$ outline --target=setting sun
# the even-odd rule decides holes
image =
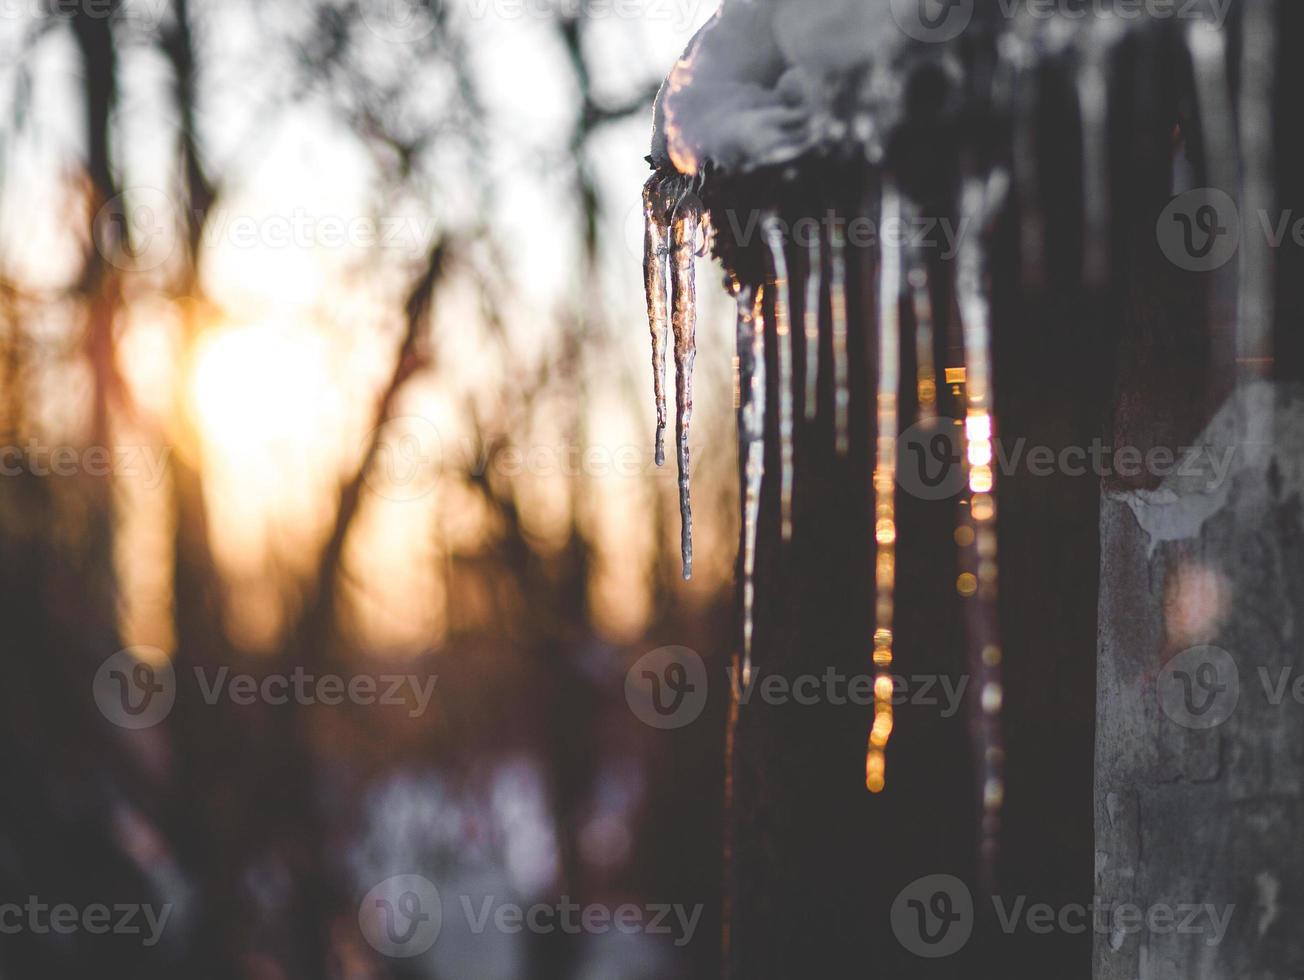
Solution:
[[[307,331],[257,325],[222,327],[205,336],[198,344],[189,391],[197,425],[206,447],[230,459],[294,450],[295,444],[309,441],[324,409],[323,396],[331,391],[331,379],[320,341]]]

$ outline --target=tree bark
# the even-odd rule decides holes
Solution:
[[[1304,486],[1304,387],[1263,384],[1239,390],[1196,441],[1219,457],[1230,451],[1234,466],[1223,482],[1204,474],[1167,480],[1156,492],[1130,490],[1111,495],[1102,512],[1101,617],[1096,797],[1098,892],[1106,909],[1125,902],[1145,911],[1212,907],[1193,920],[1194,932],[1146,925],[1126,930],[1117,920],[1094,940],[1097,980],[1298,976],[1304,967],[1304,945],[1298,931],[1304,887],[1304,854],[1297,845],[1304,800],[1304,708],[1291,693],[1304,662],[1294,629],[1304,611],[1304,517],[1299,506]],[[1211,910],[1228,917],[1225,933],[1207,917]]]

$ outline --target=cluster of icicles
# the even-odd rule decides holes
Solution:
[[[963,425],[968,488],[956,537],[962,551],[960,592],[971,607],[966,616],[972,665],[981,683],[984,837],[994,841],[1003,792],[999,714],[1002,700],[1000,647],[996,627],[996,546],[991,385],[991,333],[984,245],[976,238],[962,246],[956,276],[958,304],[963,321],[964,362],[947,370],[948,379],[964,388],[966,413]],[[886,786],[886,749],[893,729],[894,597],[897,534],[895,504],[901,338],[900,303],[910,302],[915,325],[919,422],[936,420],[938,384],[934,366],[934,331],[927,263],[921,249],[884,245],[878,267],[876,443],[872,491],[876,621],[870,657],[875,673],[875,710],[866,753],[866,786],[876,794]],[[768,213],[761,224],[770,265],[765,286],[729,281],[738,306],[736,398],[745,475],[743,491],[743,617],[742,684],[751,684],[757,540],[762,485],[764,478],[767,392],[765,290],[772,289],[773,334],[777,341],[781,535],[785,542],[792,538],[795,393],[791,284],[784,228],[776,213]],[[683,178],[654,176],[645,187],[645,269],[657,409],[656,462],[663,465],[667,419],[665,374],[667,341],[673,333],[676,374],[676,430],[685,578],[691,575],[692,541],[688,435],[691,418],[695,327],[694,261],[709,241],[708,219]],[[807,422],[816,418],[820,366],[821,312],[830,310],[835,444],[839,454],[849,453],[848,275],[844,226],[833,221],[826,242],[820,234],[809,241],[802,328],[806,361],[801,405]],[[983,227],[1006,196],[1003,178],[970,181],[962,199],[964,227]],[[883,192],[881,219],[885,224],[908,218],[909,203],[888,183]],[[828,282],[824,278],[824,248],[828,249]]]
[[[962,396],[962,453],[967,485],[956,529],[968,664],[980,696],[972,727],[980,760],[981,854],[988,867],[994,858],[1004,795],[1001,714],[1003,695],[997,607],[997,540],[989,245],[983,234],[964,234],[953,272],[963,351],[960,363],[946,366],[945,383]],[[875,709],[866,752],[866,786],[876,794],[886,786],[886,751],[893,728],[894,597],[897,532],[895,502],[901,336],[900,309],[905,302],[913,318],[919,423],[937,419],[934,325],[928,263],[917,248],[883,241],[877,267],[875,442],[872,490],[875,618],[870,658],[875,672]],[[1030,204],[1039,181],[1029,135],[1037,101],[1027,82],[1040,60],[1082,46],[1076,58],[1083,133],[1085,240],[1083,282],[1099,287],[1108,277],[1110,205],[1107,55],[1125,34],[1120,22],[1105,18],[1091,32],[1051,31],[1051,43],[1026,35],[1001,51],[1003,98],[1017,105],[1012,171],[1001,167],[965,178],[959,198],[961,229],[987,229],[1013,193],[1021,196],[1023,255],[1039,256],[1044,235],[1041,212]],[[790,279],[783,224],[770,212],[762,224],[769,266],[762,286],[730,281],[738,307],[736,388],[743,467],[743,683],[751,681],[754,626],[756,542],[765,469],[767,308],[772,310],[777,363],[781,525],[784,541],[792,536],[794,393]],[[667,331],[673,329],[677,387],[677,436],[685,577],[692,563],[688,430],[691,417],[695,325],[693,263],[709,244],[709,220],[693,191],[694,178],[662,170],[645,186],[646,247],[645,264],[657,402],[657,463],[664,462],[663,435],[667,420],[663,377]],[[1239,161],[1246,205],[1267,202],[1272,149],[1266,112],[1272,80],[1273,0],[1246,0],[1246,69],[1239,134],[1228,83],[1226,34],[1220,27],[1200,22],[1183,27],[1208,154],[1226,172],[1209,174],[1220,187],[1236,184],[1228,162]],[[806,361],[803,408],[807,420],[816,417],[822,324],[831,324],[833,423],[837,452],[849,452],[847,245],[837,222],[808,245],[803,315]],[[1247,242],[1239,287],[1238,358],[1242,365],[1271,363],[1272,283],[1254,243]],[[912,217],[913,203],[887,182],[883,186],[880,216],[884,223]]]

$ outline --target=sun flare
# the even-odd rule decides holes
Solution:
[[[262,325],[237,325],[218,328],[201,339],[196,350],[190,386],[193,413],[205,446],[231,460],[269,455],[294,454],[316,439],[325,400],[333,386],[321,343],[305,329],[290,330]]]

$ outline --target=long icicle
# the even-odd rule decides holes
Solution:
[[[822,286],[822,226],[818,224],[808,247],[808,270],[804,308],[805,361],[805,419],[812,422],[817,416],[817,407]]]
[[[875,794],[884,790],[886,779],[885,750],[893,728],[894,681],[892,677],[896,530],[895,497],[900,371],[900,301],[902,289],[902,264],[901,245],[884,240],[880,266],[878,331],[877,456],[873,479],[876,600],[872,658],[875,670],[875,713],[866,756],[866,787]],[[899,226],[901,207],[897,191],[889,179],[884,185],[881,215],[882,227]]]
[[[1203,133],[1206,176],[1213,186],[1229,194],[1234,194],[1237,156],[1235,122],[1228,74],[1226,38],[1221,27],[1199,19],[1188,27],[1185,35],[1192,62],[1201,129]]]
[[[793,443],[794,421],[793,372],[793,347],[791,333],[791,287],[782,226],[777,216],[770,212],[764,224],[766,239],[774,267],[774,316],[778,350],[778,390],[781,457],[781,532],[783,541],[790,541],[792,537],[792,497],[794,456]]]
[[[1085,230],[1083,280],[1089,288],[1103,288],[1109,279],[1111,193],[1108,113],[1109,105],[1109,59],[1121,27],[1111,18],[1096,20],[1094,27],[1085,34],[1081,50],[1082,63],[1077,74],[1077,90],[1082,131]]]
[[[969,501],[957,538],[963,549],[961,565],[965,569],[956,585],[966,604],[966,622],[971,668],[979,679],[979,708],[974,725],[981,753],[981,797],[982,813],[980,859],[986,884],[993,883],[1001,814],[1004,798],[1004,757],[1000,718],[1003,702],[997,597],[997,543],[993,438],[995,434],[991,378],[991,311],[988,297],[986,244],[982,233],[1005,194],[1002,178],[994,177],[988,182],[969,178],[963,189],[962,212],[970,231],[961,246],[956,285],[965,353],[966,406],[965,435]]]
[[[846,265],[844,229],[836,216],[832,216],[830,231],[830,257],[831,261],[830,288],[835,393],[834,406],[835,447],[840,456],[849,453],[849,412],[848,307],[846,289]]]
[[[693,562],[689,435],[693,406],[693,371],[696,353],[695,342],[696,317],[695,263],[698,246],[699,215],[695,207],[681,205],[673,219],[673,235],[670,268],[672,300],[672,326],[675,347],[678,469],[681,521],[681,551],[684,580],[691,579]]]
[[[733,388],[733,404],[736,414],[736,423],[741,457],[745,466],[746,444],[746,411],[750,389],[750,381],[753,368],[751,357],[751,338],[755,299],[755,289],[740,282],[733,273],[728,272],[726,282],[727,291],[734,300],[737,307]]]
[[[1273,94],[1275,90],[1279,24],[1277,0],[1250,0],[1243,7],[1240,114],[1242,162],[1242,218],[1246,223],[1239,255],[1238,283],[1237,358],[1239,383],[1270,379],[1274,374],[1277,260],[1267,238],[1256,226],[1258,216],[1277,212]],[[1264,411],[1243,413],[1240,423],[1242,444],[1270,448],[1278,441],[1274,437],[1275,421],[1272,407]]]
[[[927,422],[936,418],[937,386],[935,355],[935,334],[932,298],[930,292],[927,258],[922,246],[909,249],[907,281],[911,302],[915,334],[917,414],[919,422]],[[913,219],[918,217],[912,205],[910,227],[915,227]]]
[[[1037,145],[1038,117],[1043,86],[1037,81],[1038,63],[1032,39],[1038,29],[1025,18],[1007,43],[1007,66],[1013,73],[1011,100],[1013,108],[1011,141],[1012,159],[1020,217],[1019,237],[1022,278],[1025,291],[1039,290],[1043,284],[1046,224],[1042,197],[1042,167]]]
[[[1227,39],[1221,28],[1208,21],[1195,21],[1186,29],[1185,36],[1192,63],[1199,116],[1199,131],[1203,138],[1204,184],[1234,198],[1238,197],[1239,167],[1236,125],[1229,80]],[[1229,264],[1215,271],[1212,276],[1210,305],[1214,343],[1210,368],[1213,380],[1233,372],[1238,354],[1235,337],[1241,335],[1236,323],[1238,278],[1235,268]]]
[[[1249,222],[1240,250],[1240,305],[1237,356],[1242,380],[1271,378],[1275,354],[1272,332],[1275,319],[1276,260],[1266,236],[1253,229],[1256,215],[1275,213],[1278,206],[1275,196],[1275,145],[1273,107],[1279,39],[1277,0],[1249,0],[1244,6],[1242,37],[1240,117],[1242,157],[1242,214]],[[1271,445],[1270,431],[1245,434],[1249,442]]]
[[[755,585],[754,579],[761,490],[764,473],[764,435],[767,393],[765,351],[764,293],[745,287],[739,298],[739,354],[751,367],[742,412],[746,453],[744,502],[743,615],[744,652],[741,682],[745,688],[751,684],[754,626]],[[750,353],[743,355],[743,329],[750,326]]]
[[[652,343],[652,362],[657,421],[654,456],[656,466],[663,466],[665,461],[664,438],[667,421],[667,412],[665,388],[666,353],[669,325],[667,281],[668,228],[662,208],[660,187],[661,175],[653,175],[644,186],[643,198],[645,233],[644,246],[644,273],[646,297]]]

